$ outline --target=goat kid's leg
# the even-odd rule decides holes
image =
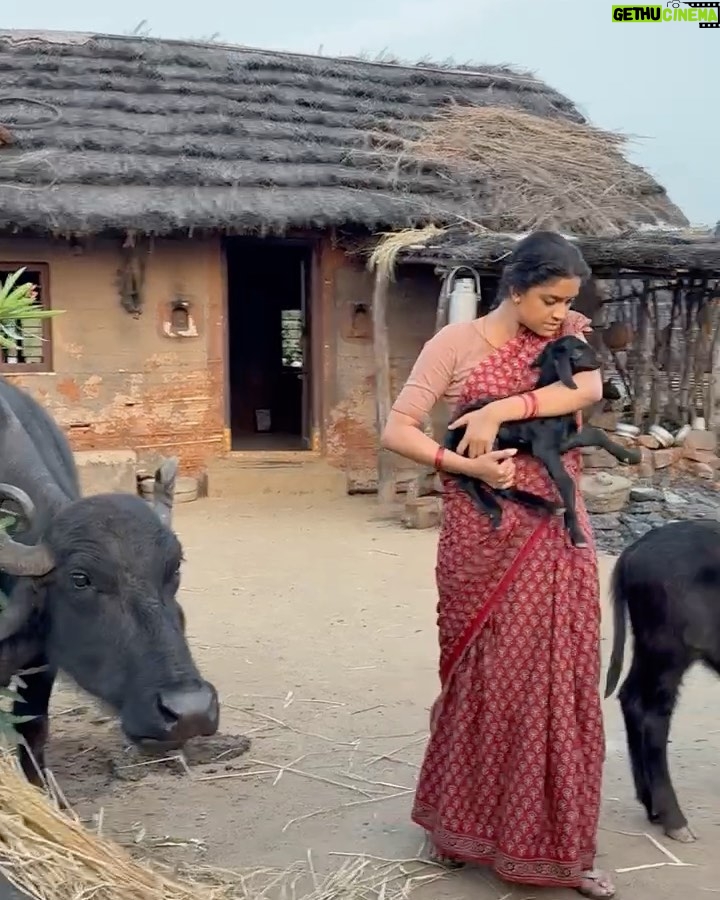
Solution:
[[[502,497],[530,508],[547,512],[551,514],[559,514],[564,512],[564,508],[551,501],[526,491],[514,488],[496,490],[496,493]]]
[[[581,528],[576,514],[575,501],[576,494],[574,481],[565,469],[559,454],[553,452],[549,452],[544,448],[533,448],[533,455],[542,461],[551,477],[557,486],[565,506],[564,518],[565,526],[569,533],[573,545],[579,548],[587,548],[588,540]]]
[[[460,480],[460,484],[473,501],[479,511],[488,515],[494,528],[498,528],[501,523],[502,513],[502,509],[500,504],[492,491],[483,487],[477,479],[469,478],[465,477]]]
[[[17,688],[18,699],[13,703],[12,714],[18,717],[33,717],[16,725],[15,728],[20,738],[19,759],[23,771],[29,782],[37,786],[43,786],[45,766],[45,750],[49,729],[48,724],[49,720],[48,707],[57,672],[50,668],[21,677],[23,684]],[[47,665],[47,660],[43,657],[38,657],[25,667],[29,670],[40,668]]]
[[[639,450],[625,447],[621,444],[614,442],[604,430],[594,426],[585,425],[564,443],[562,449],[563,454],[569,450],[584,447],[599,447],[604,449],[620,462],[626,465],[637,465],[641,460],[641,454]]]
[[[636,654],[629,674],[620,691],[619,697],[625,722],[633,775],[639,800],[645,807],[650,821],[661,824],[666,834],[672,839],[686,843],[694,841],[695,837],[679,805],[670,775],[667,753],[671,719],[683,676],[689,665],[689,659],[682,659],[669,668],[665,664],[667,657],[659,658]]]

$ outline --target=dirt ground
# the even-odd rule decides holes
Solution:
[[[55,694],[49,761],[72,804],[85,816],[102,809],[105,830],[175,860],[204,862],[221,867],[286,866],[311,852],[317,868],[336,867],[355,854],[404,859],[417,856],[423,837],[409,821],[411,794],[427,730],[428,710],[437,689],[434,574],[436,532],[410,531],[375,518],[375,499],[358,497],[286,504],[272,497],[258,501],[203,500],[178,507],[175,522],[187,554],[182,594],[193,651],[202,669],[220,690],[223,707],[220,739],[190,750],[187,769],[176,761],[143,766],[125,752],[112,723],[65,685]],[[691,846],[674,844],[657,831],[651,833],[689,867],[649,867],[668,860],[643,832],[650,831],[634,799],[617,701],[606,702],[608,750],[599,863],[612,869],[647,867],[615,875],[622,898],[706,898],[720,889],[720,856],[711,850],[720,836],[720,726],[717,713],[720,687],[706,672],[692,672],[674,725],[671,763],[681,802],[701,840]],[[418,898],[471,898],[481,900],[576,897],[576,893],[506,886],[477,871],[464,871],[417,889]],[[609,655],[609,615],[605,615],[604,658]],[[613,562],[603,558],[603,582]]]

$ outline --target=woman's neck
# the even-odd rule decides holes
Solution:
[[[520,325],[514,308],[510,300],[505,300],[481,319],[482,329],[493,342],[502,344],[512,339],[517,335]]]

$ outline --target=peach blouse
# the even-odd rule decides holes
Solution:
[[[426,342],[392,408],[421,424],[427,419],[438,401],[445,401],[451,413],[455,409],[467,378],[480,363],[494,351],[482,335],[479,326],[480,319],[447,325]],[[574,334],[581,337],[591,331],[589,318],[580,313],[572,311],[567,314],[561,334]]]

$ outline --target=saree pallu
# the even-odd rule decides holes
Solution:
[[[599,689],[600,661],[600,616],[597,562],[587,513],[579,490],[576,507],[590,544],[586,550],[572,547],[561,516],[549,516],[503,500],[502,522],[497,531],[452,480],[445,479],[443,519],[437,554],[438,614],[441,694],[432,708],[430,737],[419,779],[411,818],[427,831],[437,851],[457,860],[488,865],[503,879],[538,886],[578,887],[582,872],[594,866],[605,744]],[[517,337],[482,361],[466,380],[459,406],[486,397],[498,398],[532,389],[538,376],[531,364],[547,342],[522,328]],[[558,492],[541,464],[529,456],[516,458],[516,486],[559,501]],[[564,455],[565,466],[577,482],[580,471],[579,450]]]

